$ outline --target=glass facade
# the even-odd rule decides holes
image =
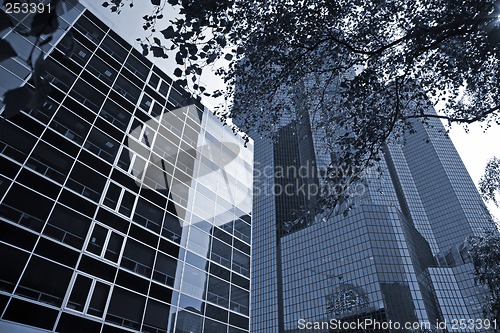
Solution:
[[[253,143],[236,136],[197,100],[191,98],[157,67],[76,1],[61,10],[59,31],[45,47],[49,54],[46,61],[52,87],[48,101],[37,110],[26,110],[0,124],[0,332],[144,332],[159,333],[210,332],[243,333],[249,331]],[[0,63],[0,96],[7,90],[24,85],[33,89],[29,71],[25,64],[34,42],[16,33],[22,25],[29,26],[30,15],[15,14],[16,28],[3,30],[0,35],[20,51],[19,56]]]
[[[385,328],[350,328],[330,326],[330,320],[352,323],[361,320],[400,323],[403,331],[405,323],[428,323],[435,325],[446,321],[447,330],[470,332],[482,329],[453,327],[452,320],[482,319],[481,303],[486,291],[475,286],[464,240],[471,235],[479,235],[492,224],[476,189],[451,141],[444,133],[444,127],[438,119],[430,120],[431,128],[415,122],[416,133],[406,135],[404,144],[386,144],[376,166],[366,171],[361,184],[356,188],[357,206],[345,217],[337,211],[335,216],[313,216],[297,219],[289,213],[301,209],[306,211],[314,204],[317,191],[319,169],[329,165],[332,160],[322,147],[322,130],[311,124],[313,108],[308,106],[309,97],[302,95],[300,86],[296,90],[295,119],[286,121],[273,139],[259,138],[255,140],[253,241],[255,245],[252,263],[252,310],[251,332],[302,332],[308,328],[320,332],[380,332]],[[300,171],[293,175],[285,171]]]

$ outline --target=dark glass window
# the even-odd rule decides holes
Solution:
[[[27,325],[38,327],[43,329],[52,330],[58,315],[58,311],[47,307],[13,298],[12,299],[3,317],[3,319],[16,322]]]
[[[78,311],[83,312],[90,290],[92,282],[92,279],[85,277],[81,275],[78,275],[74,284],[72,292],[68,302],[67,307]]]
[[[2,210],[1,214],[16,223],[18,223],[36,231],[40,231],[53,205],[53,201],[42,196],[37,193],[17,184],[13,184],[3,202],[3,206],[7,208],[6,210]]]
[[[122,189],[118,186],[113,183],[110,183],[107,190],[105,200],[104,198],[103,204],[109,207],[114,210],[115,209],[119,199],[120,194]]]
[[[129,217],[132,211],[133,205],[135,201],[136,196],[131,193],[127,191],[125,191],[122,198],[120,205],[119,212]]]
[[[0,124],[0,152],[18,161],[18,162],[23,163],[27,156],[30,152],[34,145],[36,141],[36,137],[20,129],[14,125],[6,121]]]
[[[229,306],[229,283],[225,281],[210,275],[208,285],[207,297],[207,301],[211,302],[220,306],[227,307]]]
[[[163,254],[159,253],[157,255],[153,276],[153,279],[159,282],[173,287],[174,282],[177,268],[177,260]]]
[[[134,221],[159,234],[161,226],[161,223],[163,219],[163,210],[149,202],[140,197],[139,198],[133,218]]]
[[[17,176],[17,181],[22,184],[55,200],[59,193],[61,188],[57,185],[50,181],[42,177],[28,169],[24,168],[21,171],[18,177]],[[0,180],[0,188],[2,184]]]
[[[210,304],[206,304],[205,316],[227,323],[228,319],[228,311],[214,306]],[[227,326],[221,323],[218,323],[214,321],[209,319],[205,319],[204,332],[211,332],[216,333],[221,332],[225,332]]]
[[[119,106],[114,102],[112,100],[108,99],[105,103],[99,115],[117,127],[122,130],[126,130],[129,122],[130,122],[131,116],[128,112]]]
[[[116,141],[95,128],[93,128],[87,140],[84,145],[84,147],[96,155],[108,162],[113,163],[119,147],[119,145]]]
[[[109,285],[96,281],[91,299],[89,305],[87,312],[88,313],[95,316],[102,317],[104,310],[107,298],[109,293],[110,287]]]
[[[39,142],[39,143],[31,155],[30,159],[27,161],[26,166],[46,176],[59,183],[63,183],[74,161],[68,156],[43,142]]]
[[[24,268],[29,256],[29,254],[23,251],[16,249],[15,248],[2,243],[0,243],[0,253],[2,254],[0,257],[0,272],[2,272],[2,279],[0,279],[0,290],[2,290],[10,293],[13,291],[16,284]]]
[[[90,40],[96,44],[98,44],[103,37],[104,37],[104,32],[100,29],[86,17],[82,16],[75,24],[75,27],[84,35]]]
[[[117,262],[118,260],[122,245],[123,241],[123,236],[120,235],[114,232],[112,232],[108,242],[107,248],[105,254],[105,258],[114,262]]]
[[[93,231],[89,242],[87,246],[87,251],[99,256],[101,255],[107,235],[108,231],[108,229],[96,224]]]
[[[139,77],[144,81],[146,81],[146,78],[149,72],[149,68],[140,61],[134,56],[131,53],[128,58],[125,64],[126,69],[127,68],[133,73]]]
[[[43,232],[46,235],[76,248],[81,249],[90,225],[90,220],[82,215],[65,207],[57,204]]]
[[[109,36],[106,36],[106,37],[101,44],[101,48],[105,50],[111,57],[117,60],[121,63],[123,63],[124,62],[126,57],[127,57],[128,51],[125,49],[113,39]]]
[[[88,198],[96,202],[98,202],[102,193],[106,180],[106,178],[101,175],[93,170],[82,164],[77,162],[74,167],[66,183],[67,187]]]
[[[77,316],[71,315],[67,313],[63,313],[60,318],[58,324],[57,328],[57,332],[64,333],[99,333],[101,328],[101,323]]]
[[[153,269],[153,263],[155,254],[154,250],[134,240],[129,238],[126,243],[120,266],[128,269],[143,276],[150,277]]]
[[[32,256],[16,290],[16,294],[22,295],[40,302],[42,302],[57,306],[57,307],[61,306],[67,288],[72,274],[71,270],[62,266],[36,256]]]
[[[170,306],[166,304],[150,299],[149,299],[147,304],[143,327],[143,331],[147,332],[160,333],[165,332],[168,328]],[[160,331],[156,330],[159,329]]]
[[[106,64],[99,58],[94,56],[88,64],[87,63],[86,69],[107,84],[111,86],[117,74],[116,70]]]
[[[140,330],[140,324],[142,320],[142,316],[144,311],[145,298],[134,293],[130,292],[116,286],[113,291],[106,319],[106,321],[122,326],[129,327],[136,330]]]
[[[103,102],[104,102],[105,96],[100,92],[88,83],[80,79],[76,83],[73,87],[70,92],[70,96],[71,96],[94,112],[98,112]]]
[[[153,73],[152,75],[151,73],[151,76],[149,80],[149,85],[154,88],[155,90],[158,85],[160,79],[159,79],[158,75],[157,75]]]
[[[218,264],[220,264],[229,268],[231,267],[231,253],[232,251],[230,246],[217,239],[213,239],[212,243],[211,260],[215,261]]]
[[[50,57],[45,61],[47,76],[48,81],[63,91],[68,91],[71,86],[77,77],[72,73],[63,67]]]
[[[231,303],[230,308],[234,311],[247,315],[249,315],[249,292],[242,289],[233,285],[231,285]]]
[[[36,245],[35,253],[45,258],[49,258],[62,264],[71,267],[75,268],[79,255],[79,253],[67,247],[42,237],[38,242],[37,247]]]
[[[117,92],[128,100],[135,104],[137,101],[141,92],[139,88],[123,77],[119,76],[115,83],[114,88]]]
[[[233,250],[233,270],[245,276],[250,277],[250,257],[236,250]]]

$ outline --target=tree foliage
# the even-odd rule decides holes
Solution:
[[[213,91],[212,96],[224,96],[225,102],[217,111],[225,119],[229,114],[243,131],[258,131],[263,135],[272,136],[286,119],[296,119],[296,109],[305,102],[309,110],[315,110],[313,122],[321,129],[327,147],[335,158],[335,166],[357,165],[363,168],[372,165],[381,147],[390,139],[397,139],[404,130],[411,130],[414,119],[442,118],[452,122],[470,123],[478,121],[488,126],[493,122],[499,123],[499,62],[500,30],[498,19],[500,4],[495,0],[349,0],[281,0],[275,1],[253,0],[167,0],[170,5],[180,9],[180,16],[159,33],[175,56],[178,67],[175,72],[179,83],[196,93],[210,95],[199,82],[202,69],[223,58],[228,65],[217,70],[227,84],[226,91]],[[433,111],[431,103],[445,99],[444,115],[438,115]],[[343,180],[345,188],[353,184],[360,175]],[[300,86],[305,98],[297,98],[296,86]],[[341,197],[331,198],[330,204],[335,204]],[[157,23],[146,20],[152,24],[148,28],[154,30]]]
[[[479,190],[482,196],[485,201],[493,201],[498,208],[499,206],[496,196],[500,193],[500,159],[494,157],[489,160],[485,168],[485,173],[481,178],[479,184]]]
[[[474,267],[475,283],[487,286],[490,292],[483,307],[483,311],[485,318],[500,321],[500,238],[497,230],[490,230],[485,233],[485,236],[472,236],[467,239],[469,253],[471,256]]]
[[[1,115],[2,119],[11,118],[19,114],[21,110],[37,110],[47,99],[51,89],[50,84],[47,79],[47,72],[45,68],[45,54],[42,48],[52,41],[52,37],[59,27],[58,13],[62,10],[64,1],[65,3],[64,9],[73,8],[72,4],[63,0],[51,0],[44,3],[16,0],[4,0],[4,6],[14,13],[23,13],[28,17],[23,21],[23,25],[14,26],[13,22],[4,10],[0,10],[0,31],[6,28],[14,28],[15,32],[31,39],[34,37],[34,43],[26,63],[31,68],[31,74],[30,83],[36,88],[32,91],[28,86],[24,86],[7,91],[3,96],[3,100],[5,107]],[[16,49],[17,45],[12,45],[4,39],[0,41],[0,61],[18,56]],[[72,35],[68,34],[70,39],[72,40]],[[35,3],[35,7],[29,6]],[[29,29],[24,28],[27,25]]]

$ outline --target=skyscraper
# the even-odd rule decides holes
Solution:
[[[217,332],[238,333],[249,332],[249,316],[253,143],[236,136],[197,100],[192,98],[161,70],[79,3],[65,3],[59,16],[59,29],[45,46],[48,54],[45,62],[52,88],[47,102],[37,110],[26,110],[0,124],[0,332],[180,332]],[[0,93],[23,85],[33,90],[27,63],[34,41],[15,32],[29,26],[34,14],[12,14],[16,27],[1,32],[1,36],[17,50],[20,56],[0,62]]]
[[[382,175],[367,169],[362,183],[353,190],[360,200],[345,218],[342,213],[331,217],[311,216],[297,220],[293,214],[294,210],[308,211],[312,206],[321,183],[317,169],[327,168],[332,158],[321,149],[321,133],[311,124],[307,99],[298,92],[294,120],[286,121],[272,139],[255,137],[254,196],[252,278],[252,315],[251,332],[302,332],[310,328],[320,332],[357,331],[390,331],[398,328],[405,329],[405,323],[421,323],[442,324],[446,319],[449,330],[480,331],[479,325],[463,328],[457,320],[482,319],[481,301],[485,290],[474,286],[468,254],[463,242],[468,236],[481,234],[492,227],[491,219],[451,140],[444,133],[444,127],[438,119],[431,119],[428,127],[415,121],[416,134],[406,135],[404,144],[386,144],[377,166],[382,170]],[[338,325],[339,322],[353,323],[359,320],[382,324],[399,322],[400,327],[370,326],[354,327]]]

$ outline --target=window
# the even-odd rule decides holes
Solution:
[[[51,216],[44,229],[43,234],[81,250],[82,247],[90,225],[90,220],[82,215],[59,204],[55,207]]]
[[[38,257],[36,256],[32,256],[16,290],[16,294],[24,296],[37,301],[57,306],[57,307],[61,306],[68,285],[72,274],[72,270]]]
[[[138,274],[145,276],[149,278],[151,275],[153,267],[153,263],[155,254],[154,250],[134,240],[129,238],[127,241],[121,262],[120,266],[124,268],[128,269]]]
[[[144,310],[145,302],[145,298],[139,295],[115,286],[113,291],[107,315],[106,316],[106,321],[117,324],[121,326],[129,327],[134,329],[139,330]],[[122,305],[126,304],[126,306]]]
[[[73,286],[71,294],[66,307],[73,310],[99,317],[102,317],[107,299],[109,294],[110,285],[104,283],[92,278],[81,275],[78,275]]]
[[[107,229],[98,224],[95,224],[91,237],[87,246],[86,250],[98,256],[114,262],[118,262],[119,257],[123,242],[124,237],[113,231]]]

